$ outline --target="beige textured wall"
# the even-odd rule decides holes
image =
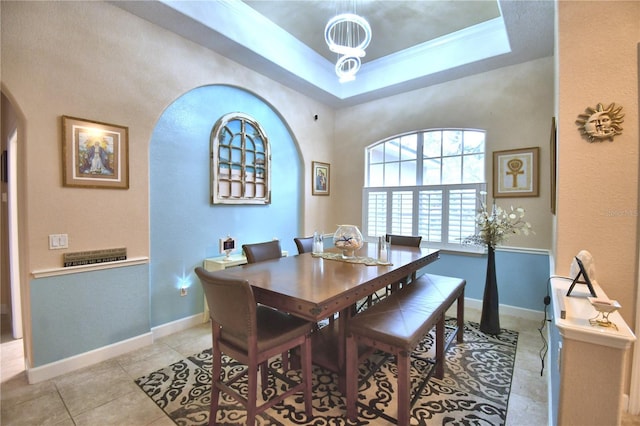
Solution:
[[[563,426],[608,425],[620,425],[622,414],[620,407],[621,394],[627,393],[623,388],[626,361],[628,361],[630,351],[624,352],[618,348],[602,346],[571,339],[565,339],[562,348],[562,358],[561,367],[562,383],[559,390],[559,400],[557,425]],[[607,360],[596,364],[597,360]],[[596,365],[598,368],[589,368]]]
[[[155,124],[163,109],[182,94],[196,87],[212,84],[235,85],[256,93],[281,113],[298,142],[304,163],[307,188],[305,230],[309,232],[328,215],[329,197],[310,197],[311,160],[331,162],[331,141],[333,137],[333,111],[328,108],[208,50],[153,25],[109,4],[101,2],[2,2],[2,88],[26,116],[25,129],[19,141],[24,154],[20,160],[21,174],[27,188],[20,194],[29,206],[20,213],[28,227],[21,244],[29,250],[28,271],[61,267],[61,252],[48,250],[48,234],[66,232],[69,236],[69,251],[77,251],[127,246],[129,257],[149,256],[149,142]],[[102,190],[62,187],[61,120],[62,114],[121,125],[129,127],[130,190]],[[312,119],[315,113],[321,117],[317,122]]]
[[[551,234],[549,144],[551,121],[553,114],[553,58],[544,58],[537,60],[472,76],[338,111],[336,115],[335,168],[339,174],[334,174],[334,184],[337,180],[343,189],[336,195],[336,205],[352,207],[348,209],[335,209],[334,214],[335,223],[361,223],[362,189],[364,182],[364,147],[387,137],[411,130],[453,127],[475,128],[486,130],[486,169],[487,181],[492,182],[492,151],[530,147],[540,147],[540,197],[499,199],[498,204],[504,207],[522,205],[527,211],[526,219],[531,222],[536,234],[528,237],[513,237],[507,245],[543,249],[550,249],[552,238]],[[487,192],[491,195],[491,184]]]
[[[559,50],[558,59],[558,101],[559,109],[558,132],[558,148],[559,156],[556,273],[567,276],[572,258],[582,249],[590,250],[595,260],[598,282],[610,298],[619,300],[622,306],[621,313],[627,323],[633,328],[637,280],[639,131],[638,126],[638,56],[637,45],[640,40],[640,1],[593,2],[560,1],[558,5]],[[589,107],[594,107],[601,102],[605,107],[612,103],[624,107],[623,135],[615,137],[614,141],[590,143],[581,136],[575,121]]]

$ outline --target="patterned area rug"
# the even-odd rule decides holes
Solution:
[[[445,376],[442,380],[431,378],[422,390],[411,410],[411,425],[501,425],[505,423],[518,337],[517,332],[505,330],[498,336],[488,336],[480,332],[478,323],[466,322],[464,333],[464,343],[459,344],[454,340],[446,353]],[[178,425],[207,425],[209,416],[211,369],[211,350],[206,350],[148,375],[137,379],[136,383]],[[350,425],[345,416],[345,401],[337,387],[337,377],[327,370],[314,366],[313,389],[313,418],[306,418],[301,394],[294,395],[260,415],[257,420],[258,425]],[[396,369],[394,359],[384,360],[384,354],[376,353],[360,366],[360,378],[362,382],[359,387],[358,425],[384,425],[395,424],[397,402],[394,397]],[[223,425],[243,425],[246,417],[244,409],[222,394],[218,419]],[[416,392],[423,377],[433,366],[416,357],[412,362],[412,392]],[[421,358],[429,358],[433,355],[434,337],[432,333],[425,337],[416,353]],[[226,373],[240,367],[233,360],[223,357]],[[285,382],[271,376],[277,390],[286,386]],[[275,357],[269,366],[281,370],[281,360]],[[383,365],[366,379],[374,365],[381,361]],[[294,380],[297,373],[290,370],[289,374]],[[452,328],[448,325],[445,332],[450,335]],[[269,398],[274,394],[263,394],[262,398]]]

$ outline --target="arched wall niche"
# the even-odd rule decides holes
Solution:
[[[150,312],[152,327],[202,312],[203,304],[202,291],[192,270],[208,257],[220,256],[218,240],[231,234],[236,240],[239,248],[242,244],[279,239],[284,250],[294,253],[295,249],[292,238],[300,231],[303,186],[301,159],[298,145],[281,115],[265,100],[241,88],[225,85],[206,85],[183,94],[164,110],[154,128],[149,149],[150,186]],[[212,129],[219,118],[231,112],[241,112],[254,117],[263,127],[271,144],[272,184],[271,204],[266,205],[212,205],[210,187],[210,138]],[[186,297],[180,297],[179,290],[183,285],[190,288]]]

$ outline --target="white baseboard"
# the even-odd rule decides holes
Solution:
[[[27,368],[27,377],[30,384],[41,382],[85,367],[90,366],[109,359],[143,347],[153,343],[152,333],[146,333],[138,336],[97,349],[37,367]]]
[[[505,315],[517,317],[526,319],[535,320],[539,320],[543,317],[543,312],[524,308],[515,307],[510,305],[506,305],[500,304],[499,309],[500,315]],[[473,309],[482,310],[482,300],[475,299],[465,298],[465,307]]]
[[[28,382],[32,384],[40,382],[110,359],[141,348],[151,344],[157,339],[182,331],[197,325],[202,324],[202,314],[198,314],[152,328],[150,332],[122,341],[90,351],[34,368],[27,368],[27,374]]]
[[[203,323],[202,318],[203,318],[202,313],[188,317],[187,317],[152,328],[151,331],[154,340],[182,331]]]

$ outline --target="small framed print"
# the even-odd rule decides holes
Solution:
[[[537,197],[539,194],[539,175],[538,171],[539,165],[538,159],[539,155],[539,147],[526,148],[502,151],[494,151],[493,156],[493,198],[514,197]]]
[[[128,128],[122,126],[67,116],[62,116],[63,186],[74,187],[129,189],[128,153]]]
[[[233,238],[229,236],[225,237],[227,238],[221,238],[219,241],[220,253],[222,253],[226,254],[227,259],[236,248],[236,240]]]
[[[312,195],[330,195],[330,164],[320,162],[312,161]]]

